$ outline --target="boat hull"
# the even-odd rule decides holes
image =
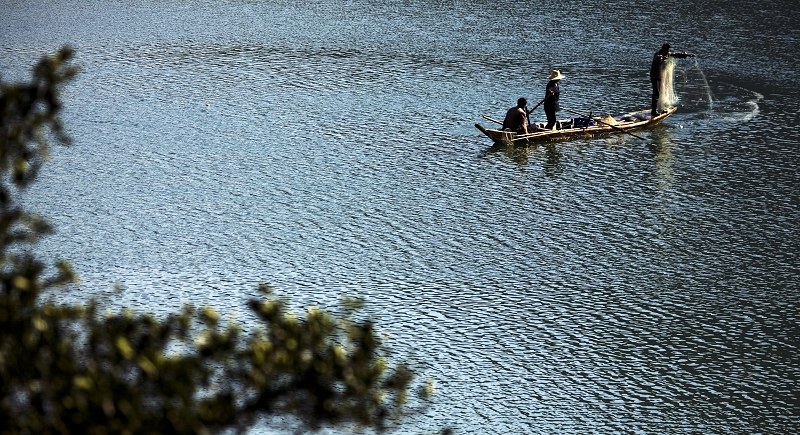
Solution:
[[[579,119],[588,122],[590,118],[578,118],[559,121],[563,128],[554,130],[544,130],[540,124],[534,126],[534,131],[527,134],[518,134],[514,132],[498,129],[486,128],[476,122],[475,127],[496,144],[524,144],[545,141],[566,140],[625,133],[648,128],[661,123],[676,111],[676,107],[672,107],[654,117],[650,117],[650,109],[603,117],[595,117],[591,118],[593,125],[579,126],[575,125],[586,125],[578,122]],[[489,117],[483,117],[494,122],[499,122]]]

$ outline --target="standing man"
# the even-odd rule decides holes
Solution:
[[[694,57],[695,55],[691,53],[683,52],[678,53],[670,51],[670,44],[666,43],[655,54],[652,61],[650,71],[650,78],[652,86],[651,113],[651,117],[657,116],[658,101],[660,97],[660,93],[662,82],[663,73],[669,57],[679,58]]]
[[[526,110],[527,102],[526,98],[519,98],[517,102],[517,106],[508,109],[503,122],[503,130],[509,129],[519,134],[528,134],[527,123],[527,114]]]
[[[556,120],[556,112],[560,110],[559,100],[560,92],[559,83],[564,77],[559,70],[552,70],[549,80],[547,84],[544,99],[544,109],[547,119],[547,124],[545,128],[548,130],[555,130],[557,121]]]

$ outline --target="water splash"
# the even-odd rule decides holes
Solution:
[[[699,64],[697,58],[694,58],[694,63],[693,68],[697,70],[704,83],[708,104],[708,112],[712,111],[714,106],[714,99],[712,94],[711,89],[706,76]]]
[[[686,83],[692,90],[692,94],[696,94],[698,98],[690,98],[690,101],[698,105],[690,104],[695,109],[701,112],[705,112],[707,116],[725,122],[746,122],[755,118],[760,112],[759,102],[765,97],[759,92],[741,87],[729,82],[713,78],[710,81],[696,57],[693,64],[685,71],[685,78],[691,77],[691,83]]]
[[[732,84],[728,84],[726,85],[736,90],[738,94],[742,96],[742,101],[738,104],[745,107],[743,111],[738,107],[734,107],[732,111],[722,118],[723,121],[730,122],[746,122],[755,118],[760,112],[759,102],[764,99],[764,95],[756,91],[748,89]],[[749,95],[745,97],[748,93]]]

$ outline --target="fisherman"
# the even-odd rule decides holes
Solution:
[[[670,52],[670,43],[666,43],[654,54],[650,70],[650,78],[652,85],[651,117],[655,117],[658,113],[658,103],[661,96],[661,91],[663,76],[667,62],[670,57],[679,58],[694,57],[696,54],[684,52]]]
[[[520,134],[528,134],[527,115],[526,107],[527,105],[527,100],[521,97],[517,101],[517,105],[507,110],[502,126],[504,130],[510,130]]]
[[[556,112],[560,110],[559,98],[560,94],[560,90],[559,83],[564,77],[559,70],[552,70],[552,71],[547,84],[544,99],[544,109],[547,119],[547,123],[544,129],[551,130],[555,130],[557,122],[556,119]]]

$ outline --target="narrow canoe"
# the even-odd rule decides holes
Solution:
[[[510,131],[505,131],[500,129],[486,128],[476,122],[475,127],[488,137],[496,144],[522,144],[552,140],[565,140],[579,138],[588,138],[601,135],[618,134],[650,127],[659,124],[676,111],[676,107],[672,107],[652,118],[649,109],[619,114],[588,118],[582,117],[559,121],[560,128],[555,130],[546,130],[541,122],[533,124],[528,134],[520,134]],[[483,115],[486,120],[502,124],[502,122]]]

